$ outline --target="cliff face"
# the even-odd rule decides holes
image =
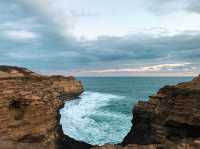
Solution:
[[[132,121],[133,125],[131,130],[120,145],[105,145],[101,147],[94,147],[94,149],[162,149],[200,149],[200,76],[195,78],[190,82],[183,83],[173,86],[166,86],[160,89],[155,96],[151,96],[149,101],[145,102],[141,101],[134,107],[133,112],[133,119]]]
[[[181,83],[175,86],[166,86],[160,89],[156,95],[151,97],[148,102],[139,102],[133,110],[133,122],[132,120],[133,125],[131,130],[122,143],[122,145],[133,144],[160,144],[167,145],[174,144],[173,146],[186,144],[190,148],[200,148],[200,76],[195,78],[190,82],[185,83]]]
[[[59,98],[69,99],[73,96],[78,96],[83,92],[83,88],[80,82],[76,80],[72,77],[54,76],[49,77],[36,74],[24,68],[12,67],[4,66],[0,66],[0,149],[49,149],[62,148],[66,142],[70,142],[71,148],[76,142],[79,145],[88,145],[76,141],[63,134],[61,127],[59,124],[60,117],[59,113],[59,109],[63,106],[63,101]]]
[[[91,145],[77,141],[63,134],[62,128],[59,123],[60,117],[59,110],[64,104],[62,99],[69,100],[73,97],[79,95],[83,92],[83,88],[80,82],[71,77],[55,76],[42,76],[24,68],[0,66],[0,148],[3,149],[87,149],[91,148],[98,149],[177,149],[200,149],[200,76],[195,78],[191,82],[181,83],[175,86],[166,86],[160,89],[155,96],[151,96],[149,101],[147,102],[140,101],[133,109],[133,125],[131,130],[120,145],[105,145],[101,147],[92,147]]]

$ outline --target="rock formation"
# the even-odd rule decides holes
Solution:
[[[127,135],[122,144],[153,144],[157,143],[161,144],[170,143],[177,143],[181,142],[185,140],[189,141],[198,140],[200,137],[200,77],[196,77],[190,82],[185,83],[181,83],[175,86],[166,86],[160,89],[156,95],[151,97],[148,102],[139,102],[135,107],[133,111],[133,126],[129,134]]]
[[[132,121],[133,125],[131,130],[120,145],[105,145],[101,147],[97,147],[93,149],[162,149],[200,149],[200,76],[195,78],[190,82],[183,83],[173,86],[166,86],[160,89],[155,96],[151,96],[149,102],[141,101],[136,105],[133,110],[133,119]]]
[[[60,117],[59,110],[63,105],[63,100],[69,100],[73,97],[79,95],[83,92],[83,88],[80,82],[71,77],[57,76],[45,76],[37,74],[27,69],[23,68],[3,66],[0,66],[0,149],[87,149],[91,148],[96,149],[200,149],[200,76],[193,79],[191,82],[183,83],[173,86],[166,86],[160,89],[155,96],[151,96],[148,102],[141,101],[134,107],[133,112],[132,128],[121,144],[117,145],[106,145],[99,147],[95,147],[85,143],[77,141],[63,134],[62,128],[59,123]]]
[[[63,134],[61,126],[59,124],[60,117],[59,110],[64,104],[61,99],[69,99],[73,96],[78,96],[83,92],[83,88],[80,82],[76,80],[72,77],[54,76],[43,76],[35,73],[27,69],[23,68],[14,67],[6,66],[0,66],[0,149],[52,149],[63,148],[64,145],[70,149],[76,146],[84,148],[89,146],[83,142],[78,142]]]

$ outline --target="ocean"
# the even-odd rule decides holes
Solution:
[[[85,91],[80,97],[74,100],[70,101],[66,101],[64,108],[60,110],[61,116],[60,122],[62,125],[64,133],[77,140],[83,141],[94,145],[113,144],[120,143],[129,131],[132,125],[131,123],[132,117],[132,109],[134,105],[140,100],[148,100],[149,96],[156,94],[159,88],[163,87],[165,85],[171,85],[183,82],[189,81],[193,78],[189,77],[80,77],[79,79],[82,83],[84,87]]]

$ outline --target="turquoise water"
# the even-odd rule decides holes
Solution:
[[[108,143],[116,144],[121,142],[126,134],[128,133],[131,127],[132,112],[132,108],[134,104],[136,104],[138,100],[148,100],[148,96],[155,94],[158,90],[160,88],[165,85],[172,85],[181,82],[189,81],[193,78],[187,77],[83,77],[77,79],[81,80],[83,85],[84,85],[85,91],[78,99],[71,101],[65,102],[64,108],[60,110],[61,116],[61,122],[63,129],[64,133],[77,140],[79,140],[95,145],[100,145]]]

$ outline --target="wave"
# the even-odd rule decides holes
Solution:
[[[76,140],[80,140],[94,145],[100,145],[108,143],[117,143],[121,142],[124,137],[128,132],[131,125],[131,117],[123,113],[105,109],[104,107],[109,106],[113,107],[110,105],[113,100],[120,102],[124,102],[121,100],[126,97],[111,94],[96,92],[89,92],[89,91],[82,94],[79,99],[74,100],[70,101],[66,101],[64,108],[60,110],[61,118],[60,122],[62,126],[64,133],[76,139]]]

